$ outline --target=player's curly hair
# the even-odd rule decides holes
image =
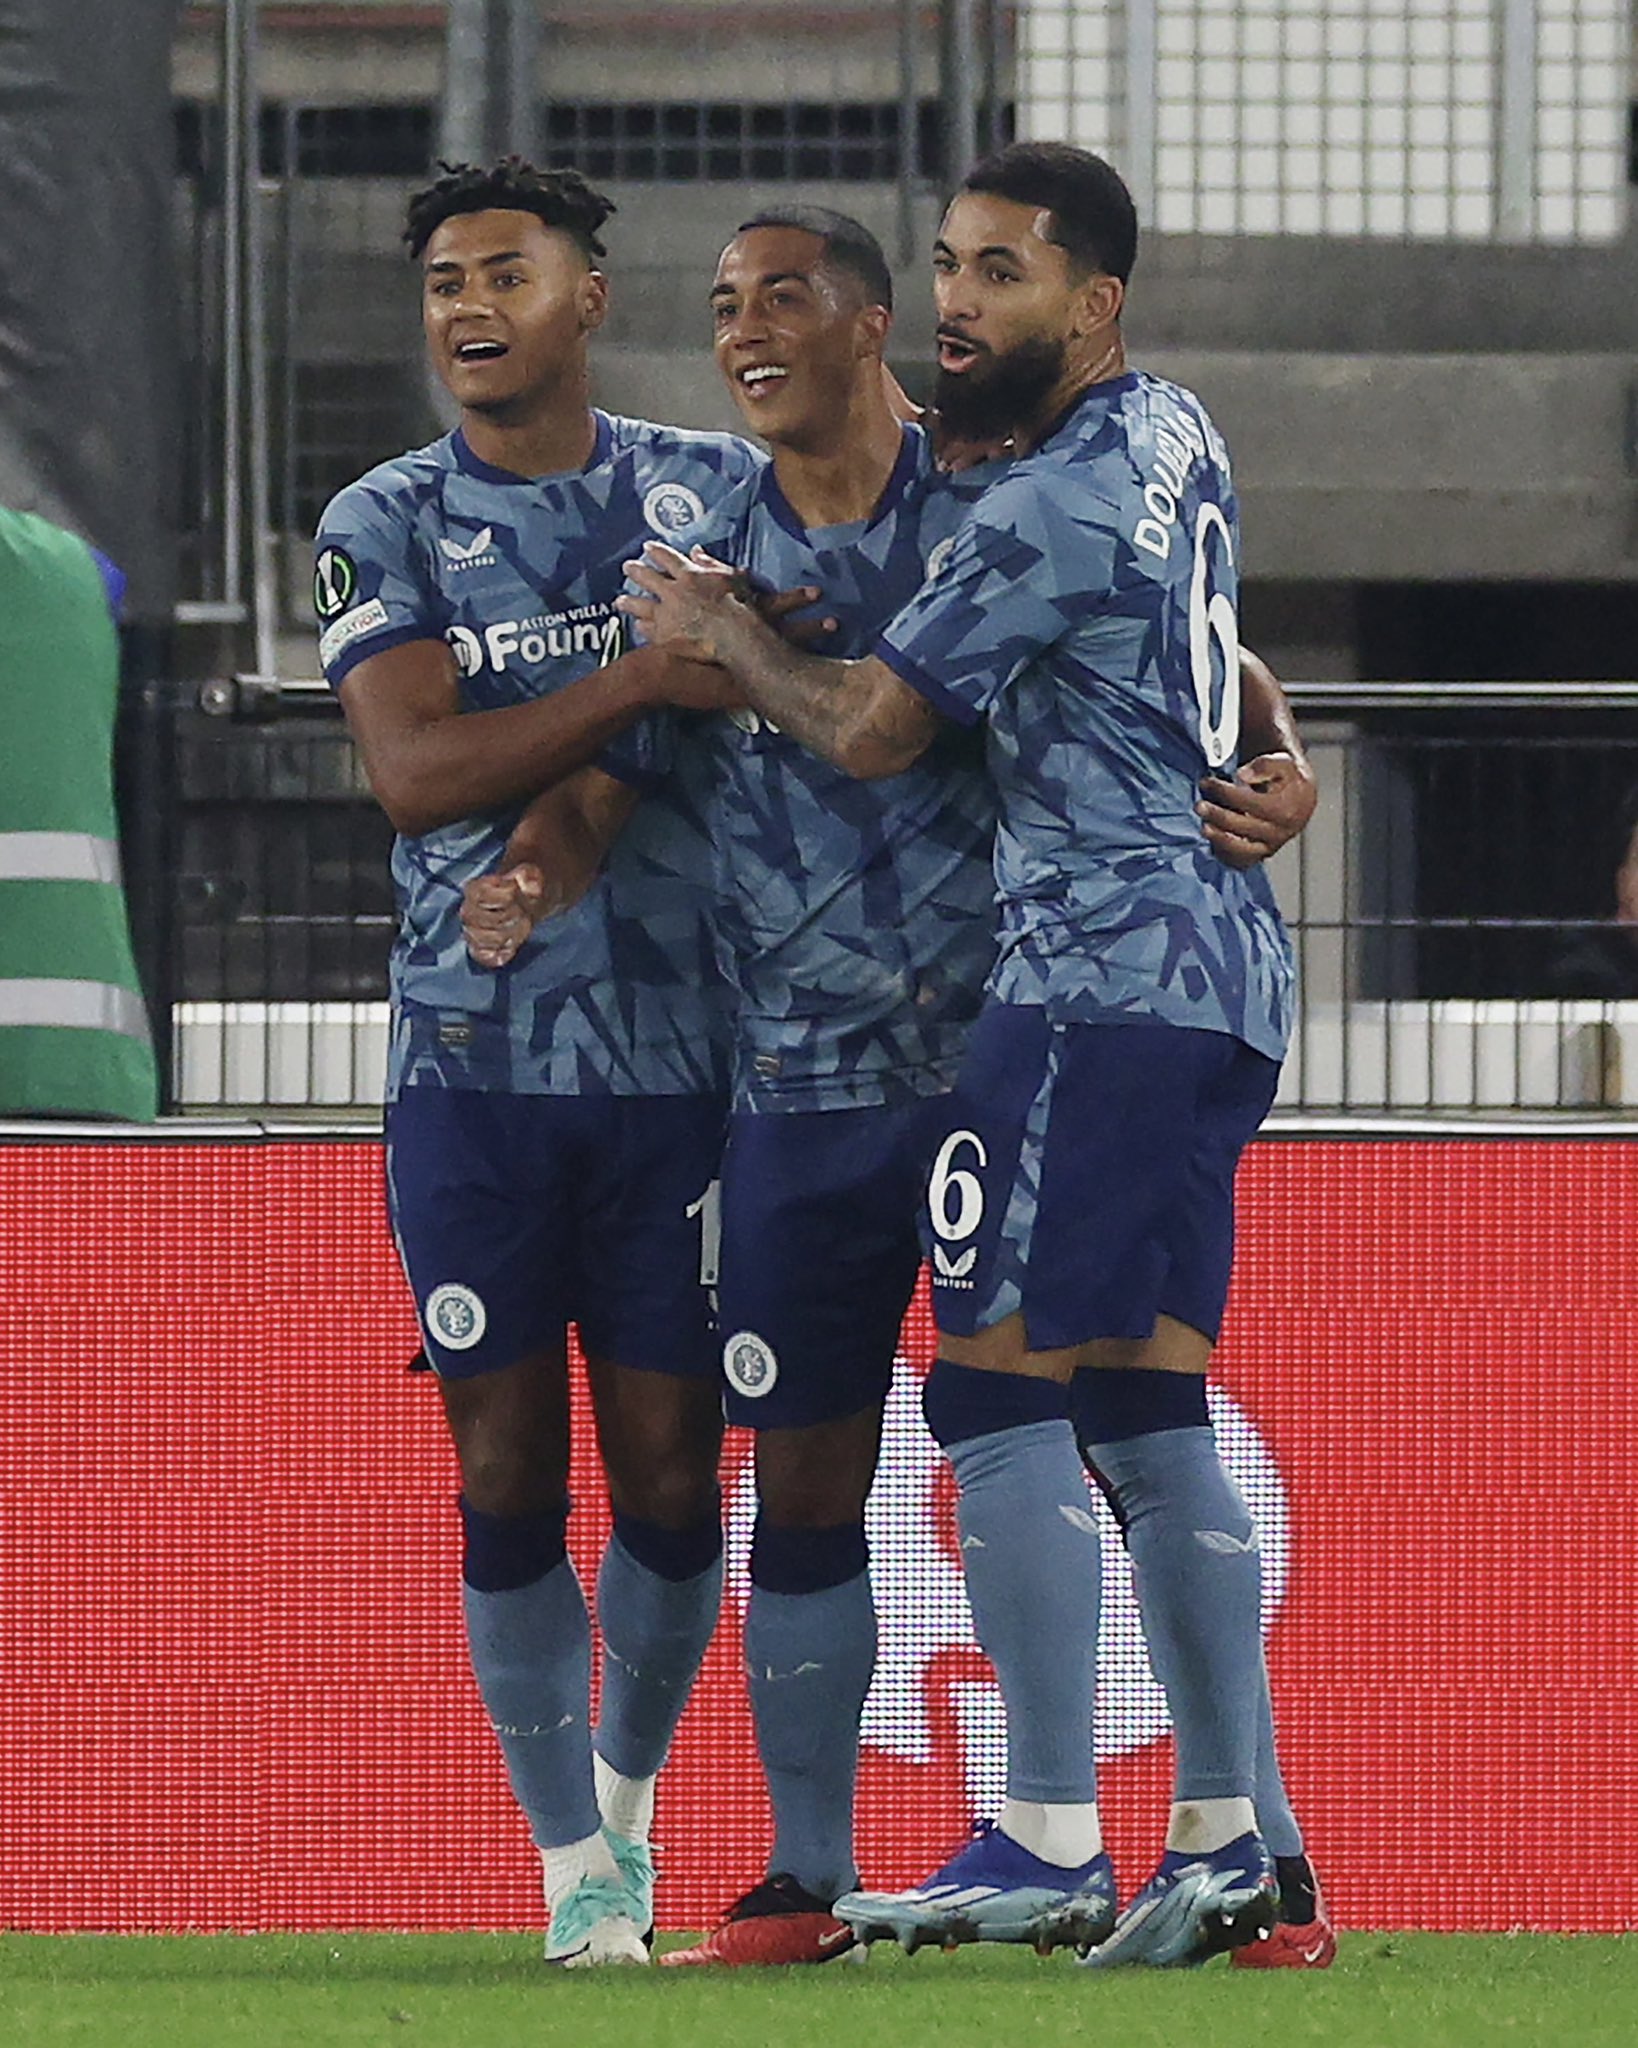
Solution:
[[[607,254],[598,232],[617,207],[573,168],[540,169],[519,155],[509,155],[491,166],[439,163],[444,176],[409,199],[403,238],[412,259],[419,259],[436,229],[448,219],[463,214],[491,210],[509,210],[533,213],[548,227],[567,233],[590,261]]]

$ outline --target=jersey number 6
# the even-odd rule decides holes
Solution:
[[[928,1204],[935,1234],[947,1242],[958,1243],[974,1234],[982,1219],[984,1203],[983,1188],[975,1172],[953,1165],[959,1149],[971,1145],[979,1168],[987,1166],[987,1153],[979,1136],[969,1129],[952,1132],[942,1143],[933,1165],[928,1188]],[[950,1213],[952,1195],[956,1202],[955,1214]]]
[[[1235,605],[1224,591],[1207,594],[1211,563],[1210,535],[1214,527],[1221,535],[1223,554],[1232,563],[1232,534],[1221,508],[1210,502],[1201,504],[1196,522],[1189,608],[1189,641],[1193,684],[1200,715],[1200,739],[1209,769],[1219,769],[1233,758],[1238,743],[1240,714],[1239,647]],[[1220,713],[1214,722],[1212,710],[1214,691],[1214,641],[1222,663]]]

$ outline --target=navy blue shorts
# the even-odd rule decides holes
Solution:
[[[1056,1349],[1100,1338],[1146,1339],[1163,1313],[1215,1339],[1225,1303],[1233,1255],[1233,1180],[1240,1153],[1272,1106],[1279,1064],[1228,1035],[1146,1022],[1053,1025],[1041,1008],[991,1004],[977,1021],[937,1144],[926,1199],[933,1307],[940,1331],[967,1336],[1021,1311],[1031,1349]]]
[[[388,1199],[401,1258],[417,1302],[428,1358],[441,1377],[473,1377],[556,1345],[573,1322],[588,1354],[624,1366],[706,1378],[716,1371],[717,1348],[701,1269],[726,1119],[721,1097],[532,1096],[412,1086],[387,1108]]]
[[[904,1106],[734,1115],[723,1161],[719,1303],[726,1414],[731,1423],[758,1428],[803,1426],[855,1415],[886,1399],[904,1317],[921,1262],[917,1220],[927,1169],[927,1140],[941,1104],[937,1098]]]

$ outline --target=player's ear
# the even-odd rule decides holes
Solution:
[[[1076,327],[1081,334],[1090,334],[1113,325],[1119,318],[1124,300],[1124,285],[1118,278],[1100,271],[1093,271],[1079,288]]]
[[[856,316],[854,329],[856,352],[859,356],[883,356],[892,325],[892,314],[887,308],[877,305],[863,307]]]
[[[604,324],[608,311],[608,281],[605,274],[595,269],[588,269],[581,279],[577,295],[577,307],[581,331],[588,333],[594,332]]]

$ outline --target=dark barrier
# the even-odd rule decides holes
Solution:
[[[1415,685],[1295,687],[1323,793],[1313,825],[1270,871],[1299,950],[1301,1009],[1279,1105],[1294,1110],[1598,1109],[1638,1103],[1638,924],[1614,924],[1617,825],[1638,782],[1637,685],[1421,688]],[[381,1095],[387,956],[395,920],[388,877],[391,832],[369,792],[333,697],[323,686],[238,677],[170,697],[143,687],[147,796],[135,814],[151,837],[169,815],[173,849],[152,871],[172,936],[163,979],[177,1027],[172,1096],[184,1108],[375,1108]]]

